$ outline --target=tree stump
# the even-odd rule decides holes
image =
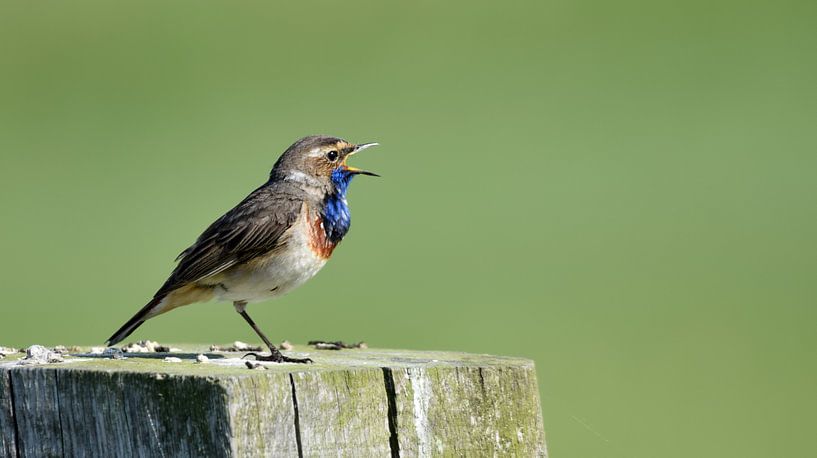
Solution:
[[[18,365],[20,355],[0,359],[0,457],[82,456],[143,456],[147,457],[208,456],[483,456],[487,455],[547,456],[537,385],[533,361],[517,358],[459,353],[364,349],[332,351],[299,347],[288,355],[313,358],[313,365],[263,363],[262,368],[249,369],[239,353],[216,353],[181,345],[183,352],[126,354],[124,360],[76,352],[62,363]],[[209,357],[208,362],[195,362],[199,352]],[[167,356],[181,358],[181,362],[164,361]]]

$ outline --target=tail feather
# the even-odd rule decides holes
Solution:
[[[152,299],[109,338],[106,343],[107,346],[115,345],[125,339],[150,317],[149,314],[164,298],[164,296],[157,296]]]

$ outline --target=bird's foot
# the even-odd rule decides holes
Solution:
[[[281,363],[285,362],[305,364],[314,362],[309,358],[294,358],[288,357],[277,351],[275,351],[268,355],[251,352],[246,354],[241,358],[244,359],[249,356],[253,356],[256,361],[260,361]]]

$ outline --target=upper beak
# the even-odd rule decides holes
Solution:
[[[377,146],[380,144],[375,142],[365,143],[357,145],[352,151],[347,154],[347,158],[357,153],[358,152],[373,146]],[[346,167],[348,171],[354,174],[360,174],[379,177],[380,175],[376,174],[376,173],[349,166],[347,165]]]

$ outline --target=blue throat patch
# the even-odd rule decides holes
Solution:
[[[342,168],[336,168],[331,175],[331,180],[335,188],[335,192],[327,195],[324,201],[324,208],[322,213],[324,229],[327,237],[332,243],[339,243],[349,230],[351,223],[350,211],[346,199],[346,193],[354,174]]]

